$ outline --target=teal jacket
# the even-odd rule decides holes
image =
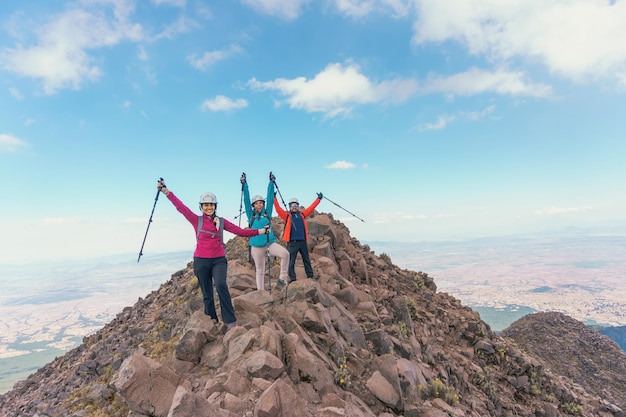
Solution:
[[[271,220],[273,211],[274,189],[274,183],[270,180],[267,190],[267,195],[263,209],[261,213],[258,213],[252,206],[247,182],[244,183],[243,188],[245,209],[248,220],[248,227],[255,229],[259,229],[264,227],[269,224],[270,226],[270,231],[269,235],[258,235],[250,238],[250,246],[263,247],[276,242],[276,238],[271,227]]]

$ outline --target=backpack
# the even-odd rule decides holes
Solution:
[[[217,233],[210,231],[206,230],[202,230],[203,222],[203,215],[199,215],[199,218],[197,230],[197,235],[196,237],[198,241],[201,232],[202,233],[206,233],[210,234],[214,237],[219,236],[222,244],[223,247],[224,245],[223,239],[224,223],[224,219],[223,217],[219,217],[220,224],[219,229],[219,233]]]
[[[262,217],[266,217],[269,221],[270,228],[272,224],[271,220],[267,213],[267,210],[264,209],[262,213],[259,213],[255,210],[253,210],[253,213],[248,226],[251,229],[252,225],[256,219],[261,219]]]

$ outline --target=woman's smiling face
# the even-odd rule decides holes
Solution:
[[[253,208],[258,212],[260,213],[262,210],[264,206],[264,201],[260,200],[258,201],[257,201],[253,204]]]
[[[207,215],[210,216],[211,216],[215,213],[215,209],[216,205],[213,203],[202,203],[201,206],[202,212]]]

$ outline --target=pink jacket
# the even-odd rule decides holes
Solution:
[[[214,222],[209,216],[202,214],[203,218],[202,230],[213,232],[216,234],[206,233],[199,233],[199,235],[194,253],[194,257],[207,258],[216,258],[225,256],[225,252],[221,238]],[[175,207],[191,224],[198,235],[197,231],[199,219],[199,215],[193,212],[187,207],[170,191],[167,197]],[[259,234],[258,229],[242,229],[224,218],[224,229],[238,236],[249,237],[255,236]]]

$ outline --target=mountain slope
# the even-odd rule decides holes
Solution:
[[[622,349],[622,350],[626,351],[626,326],[618,326],[616,327],[594,327],[603,334],[609,337],[617,343]]]
[[[552,373],[543,363],[520,350],[509,340],[493,333],[476,313],[446,293],[437,293],[433,279],[424,273],[400,269],[385,255],[378,256],[350,235],[348,229],[329,215],[317,213],[308,220],[312,263],[321,280],[300,279],[285,289],[274,289],[271,293],[255,291],[254,268],[247,260],[247,241],[238,237],[228,242],[229,280],[239,326],[226,333],[203,314],[201,296],[191,265],[172,275],[170,280],[131,307],[125,308],[116,318],[97,333],[84,339],[84,344],[47,365],[0,397],[0,414],[7,417],[42,416],[129,416],[204,416],[245,417],[349,416],[412,417],[469,416],[555,416],[568,412],[583,416],[624,416],[621,410],[607,399],[586,392],[569,379]],[[285,225],[278,219],[273,219],[276,233]],[[298,277],[304,276],[301,264],[297,264]]]
[[[589,392],[607,398],[623,409],[626,409],[626,354],[613,340],[581,322],[561,313],[555,312],[541,312],[522,317],[502,332],[503,336],[512,338],[523,349],[540,359],[555,372],[568,377],[579,384]]]

